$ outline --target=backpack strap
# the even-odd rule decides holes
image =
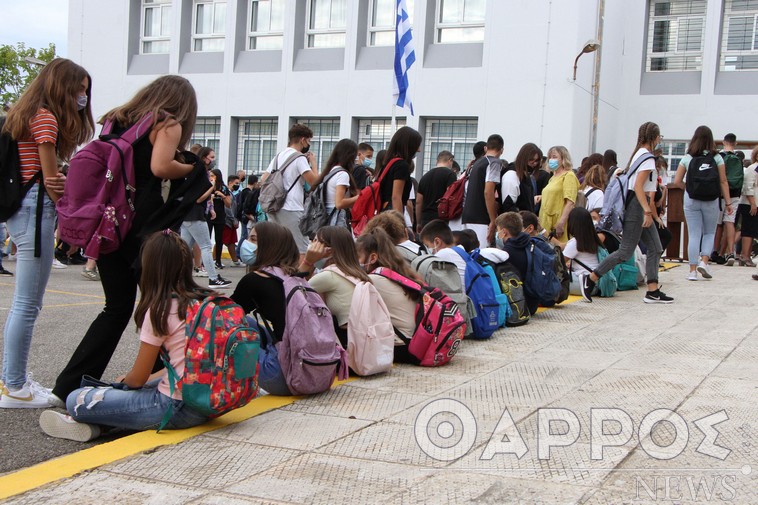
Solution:
[[[572,264],[574,261],[577,263],[586,270],[591,273],[594,271],[594,270],[579,260],[575,258],[572,258],[571,260]]]
[[[383,267],[379,267],[370,273],[379,275],[392,281],[408,289],[421,294],[422,292],[422,286],[416,282],[401,275],[388,268]]]
[[[467,262],[472,259],[473,259],[475,251],[477,255],[478,257],[479,251],[480,250],[476,248],[474,252],[473,250],[471,255],[455,247],[451,247],[451,249],[455,251],[465,262]]]
[[[365,281],[362,281],[354,277],[347,275],[340,270],[334,265],[330,265],[326,267],[321,271],[326,271],[331,272],[350,282],[356,286]]]
[[[592,187],[590,190],[585,193],[585,197],[589,197],[591,194],[597,190],[597,188]]]
[[[106,140],[114,138],[120,138],[128,143],[133,144],[148,134],[149,134],[154,125],[152,112],[149,112],[123,133],[118,135],[112,133],[115,123],[110,119],[106,119],[106,120],[101,131],[100,138],[102,140]]]
[[[381,185],[382,182],[385,175],[387,174],[394,163],[402,159],[398,157],[390,160],[385,166],[382,172],[376,182],[377,182]]]
[[[271,173],[272,174],[277,171],[281,170],[282,174],[294,161],[300,157],[304,157],[305,155],[299,152],[295,152],[285,161],[281,168],[278,165],[278,161],[279,155],[277,154],[274,159],[274,166]],[[288,188],[285,194],[285,198],[291,191],[299,181],[303,174],[298,174],[297,178],[293,181],[292,185]]]

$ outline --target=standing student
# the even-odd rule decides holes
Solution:
[[[758,237],[758,208],[756,204],[756,192],[758,188],[758,146],[752,150],[750,160],[751,164],[744,169],[743,189],[742,188],[738,211],[741,218],[741,253],[737,260],[740,266],[756,267],[751,257],[753,241]]]
[[[326,198],[324,202],[326,213],[330,217],[328,225],[348,228],[348,212],[357,199],[359,194],[355,179],[353,177],[353,169],[358,149],[358,145],[350,139],[341,139],[335,146],[318,181],[319,185],[326,181]]]
[[[0,408],[37,408],[47,406],[48,392],[27,374],[27,365],[35,323],[40,311],[53,261],[54,243],[55,204],[62,195],[65,177],[59,174],[56,158],[69,159],[79,145],[88,141],[93,136],[94,124],[90,106],[91,78],[85,69],[69,60],[58,57],[45,66],[8,113],[2,130],[18,142],[21,184],[36,181],[24,198],[20,208],[7,221],[7,228],[16,248],[16,279],[13,297],[4,328],[3,343],[3,365],[0,386]]]
[[[735,244],[737,211],[739,204],[744,178],[744,169],[742,159],[737,155],[736,150],[737,139],[735,133],[728,133],[723,140],[723,150],[719,153],[724,161],[725,171],[729,189],[729,202],[732,209],[731,213],[727,213],[725,202],[721,202],[713,250],[716,254],[711,256],[716,256],[717,263],[722,263],[732,267],[735,262]]]
[[[116,133],[125,131],[149,113],[153,113],[153,123],[150,133],[134,145],[134,162],[136,189],[135,204],[135,217],[132,227],[117,251],[101,255],[97,262],[105,297],[105,307],[92,323],[67,365],[58,377],[50,401],[51,405],[62,407],[68,394],[79,387],[83,374],[100,379],[128,324],[134,308],[139,276],[139,253],[142,242],[142,229],[149,217],[162,207],[161,182],[165,179],[183,178],[192,171],[193,165],[177,161],[176,152],[187,145],[195,123],[197,107],[195,90],[187,79],[172,74],[158,78],[137,92],[129,102],[106,113],[103,119],[113,121]]]
[[[592,302],[592,292],[600,277],[617,265],[629,259],[634,253],[638,243],[642,240],[647,248],[646,265],[646,274],[648,290],[643,300],[646,303],[672,303],[673,299],[660,290],[658,284],[659,263],[662,251],[659,235],[653,227],[653,199],[657,182],[653,151],[662,139],[658,125],[650,121],[640,125],[636,147],[628,165],[632,166],[642,156],[648,157],[629,179],[627,190],[630,195],[626,207],[621,244],[618,249],[612,253],[591,273],[582,277],[580,291],[585,300]]]
[[[445,193],[447,188],[457,179],[451,168],[454,161],[454,155],[449,151],[445,150],[440,152],[437,156],[436,163],[436,167],[430,170],[423,175],[419,182],[418,189],[416,193],[416,217],[417,225],[416,232],[420,233],[424,226],[433,220],[438,219],[438,212],[437,205],[438,201]]]
[[[515,161],[507,165],[505,173],[502,175],[500,192],[502,212],[515,211],[533,211],[535,202],[534,197],[535,188],[530,173],[530,168],[537,167],[542,155],[538,147],[532,143],[527,143],[520,149]]]
[[[66,398],[67,415],[51,410],[42,413],[39,420],[42,430],[49,436],[83,442],[96,438],[100,435],[102,427],[132,430],[148,430],[160,424],[167,411],[174,409],[166,427],[170,429],[182,429],[202,424],[208,420],[207,416],[183,404],[181,388],[173,389],[166,368],[151,375],[152,369],[162,349],[168,354],[170,363],[179,378],[183,377],[185,361],[185,320],[189,306],[194,301],[200,301],[212,292],[197,285],[193,280],[192,271],[193,260],[190,248],[175,232],[168,231],[155,233],[146,240],[142,249],[140,291],[142,296],[133,316],[139,332],[140,347],[132,369],[121,380],[129,389],[87,387],[74,390]]]
[[[688,233],[688,257],[690,268],[688,280],[696,281],[698,272],[705,280],[713,277],[708,265],[710,258],[709,250],[713,246],[720,209],[719,192],[726,202],[725,212],[728,216],[734,213],[730,197],[723,158],[716,151],[712,131],[708,126],[699,126],[695,131],[687,150],[687,155],[681,160],[676,172],[675,185],[681,185],[686,177],[690,177],[688,170],[695,157],[710,156],[712,160],[706,160],[699,166],[700,172],[706,169],[715,170],[712,166],[706,168],[706,165],[716,164],[718,182],[711,188],[715,197],[709,200],[700,199],[690,193],[691,185],[687,185],[684,197],[684,210]]]
[[[413,163],[413,159],[420,150],[422,138],[419,132],[409,127],[403,126],[393,136],[383,158],[386,167],[392,159],[399,158],[389,169],[385,169],[386,174],[377,173],[376,178],[382,177],[380,188],[381,201],[384,206],[383,210],[396,210],[402,214],[410,197],[412,187],[411,174]]]
[[[502,162],[500,158],[504,149],[504,141],[501,135],[493,134],[488,137],[484,156],[475,162],[471,167],[463,206],[462,221],[465,228],[473,230],[477,235],[481,246],[486,247],[494,241],[495,229],[495,220],[498,214],[499,205],[496,194],[496,186],[501,182]]]
[[[230,207],[232,195],[223,182],[223,177],[219,169],[214,168],[209,170],[209,178],[213,188],[211,199],[213,211],[211,214],[211,218],[208,223],[209,233],[213,234],[215,243],[214,252],[215,265],[216,269],[223,269],[224,265],[220,262],[223,250],[224,240],[223,236],[226,212],[225,208]]]
[[[540,223],[549,233],[553,233],[558,240],[563,243],[567,242],[569,236],[565,233],[567,220],[570,212],[574,207],[579,189],[579,181],[573,171],[571,158],[567,149],[562,146],[555,146],[548,149],[548,168],[553,174],[547,186],[543,189],[539,217]]]
[[[374,149],[369,143],[360,143],[357,147],[357,156],[354,161],[353,176],[358,190],[365,188],[368,184],[369,178],[373,176],[375,170],[372,170],[374,154]]]

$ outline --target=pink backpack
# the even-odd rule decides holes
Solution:
[[[389,312],[381,296],[372,283],[363,281],[347,275],[334,266],[330,266],[325,269],[347,280],[355,285],[350,307],[347,331],[348,337],[348,364],[355,373],[361,376],[367,376],[382,373],[391,370],[393,364],[395,335]]]
[[[456,303],[440,290],[426,285],[421,285],[389,269],[381,267],[374,270],[372,274],[380,275],[410,290],[418,293],[422,298],[416,309],[416,328],[408,344],[408,349],[411,354],[420,360],[420,365],[432,367],[444,365],[451,360],[458,350],[466,332],[466,325]]]
[[[276,344],[282,372],[288,387],[293,395],[317,394],[326,391],[331,387],[336,375],[341,380],[348,378],[347,354],[338,341],[334,328],[331,313],[324,303],[322,298],[303,278],[287,275],[279,267],[267,267],[262,270],[282,282],[286,301],[285,326],[281,341]]]
[[[71,245],[84,248],[85,256],[97,260],[100,255],[118,250],[130,229],[135,215],[134,201],[136,192],[133,153],[133,145],[150,133],[153,123],[153,113],[149,113],[121,135],[111,134],[114,124],[109,119],[105,122],[100,137],[87,145],[72,158],[63,195],[57,204],[60,239]]]

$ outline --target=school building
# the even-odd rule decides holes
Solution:
[[[406,0],[412,22],[416,61],[409,74],[415,115],[397,108],[397,124],[417,128],[425,139],[417,162],[417,176],[434,165],[437,152],[451,149],[462,166],[471,158],[471,144],[495,132],[505,136],[506,158],[513,159],[523,142],[534,142],[545,149],[555,144],[567,145],[577,165],[589,152],[614,148],[625,163],[634,145],[640,123],[657,121],[665,138],[665,151],[674,169],[697,125],[710,125],[717,140],[734,131],[745,150],[753,147],[749,139],[757,139],[752,113],[758,103],[758,0]],[[200,112],[192,141],[215,147],[222,170],[258,173],[265,169],[275,152],[286,146],[288,126],[296,122],[307,123],[315,133],[312,147],[323,164],[336,141],[347,136],[382,149],[391,137],[395,0],[69,0],[69,57],[87,67],[94,79],[93,106],[97,115],[124,102],[141,86],[162,74],[180,74],[191,80],[197,92]]]

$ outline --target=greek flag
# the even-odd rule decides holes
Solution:
[[[412,32],[406,4],[406,0],[396,0],[396,19],[395,42],[394,73],[393,87],[394,89],[393,97],[397,106],[406,107],[410,110],[412,116],[414,115],[412,102],[408,93],[409,84],[408,79],[408,71],[415,61],[415,54],[413,46]]]

